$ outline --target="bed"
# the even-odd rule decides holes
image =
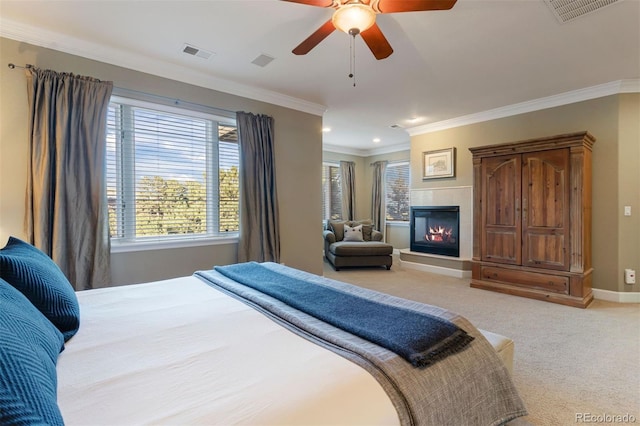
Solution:
[[[443,309],[382,294],[273,263],[262,263],[256,265],[287,280],[305,281],[313,289],[318,288],[401,308],[412,314],[419,312],[454,324],[471,338],[460,349],[418,368],[397,353],[323,321],[229,277],[218,270],[199,271],[190,276],[148,283],[76,292],[79,309],[79,326],[55,361],[55,402],[65,425],[197,424],[290,425],[345,425],[349,424],[372,425],[498,425],[527,414],[526,410],[511,380],[508,369],[484,335],[464,318]],[[4,404],[2,395],[8,391],[0,388],[0,404]]]

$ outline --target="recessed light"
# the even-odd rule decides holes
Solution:
[[[413,117],[411,118],[406,120],[407,123],[414,124],[419,122],[423,120],[423,118],[421,117]]]
[[[382,140],[379,138],[374,138],[373,141],[374,143],[378,143]]]
[[[330,132],[331,130],[331,128],[329,127],[324,127],[323,129],[322,127],[322,132]]]

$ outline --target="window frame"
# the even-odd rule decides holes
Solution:
[[[212,233],[210,219],[219,214],[219,202],[208,201],[206,214],[207,218],[207,233],[196,236],[184,236],[186,234],[166,235],[132,238],[110,237],[111,252],[115,253],[202,246],[237,243],[239,239],[239,230],[216,234]],[[201,105],[193,104],[193,108],[188,107],[190,103],[173,101],[174,105],[168,103],[173,100],[158,97],[161,101],[135,98],[115,93],[111,95],[110,102],[123,104],[127,107],[136,107],[201,119],[225,125],[237,126],[236,118],[234,113],[221,110]],[[220,142],[215,134],[214,143],[206,147],[208,159],[216,159],[216,161],[206,161],[205,165],[207,172],[211,178],[205,181],[207,199],[210,200],[216,196],[219,183],[219,173],[214,172],[219,169],[217,162],[217,156]],[[132,198],[131,190],[135,185],[128,187],[129,191],[119,188],[124,198]],[[116,141],[116,149],[135,149],[135,144],[131,143],[123,146]],[[129,217],[129,222],[124,219],[125,223],[131,224],[131,218],[136,216],[133,208],[123,214]],[[134,156],[130,155],[124,161],[131,160],[125,167],[132,167],[135,161]],[[123,135],[116,135],[116,140],[120,139]],[[130,228],[127,232],[133,232]]]

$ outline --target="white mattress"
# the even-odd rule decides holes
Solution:
[[[67,425],[200,424],[219,425],[328,424],[399,424],[398,416],[386,393],[372,376],[359,366],[290,332],[253,309],[190,276],[152,283],[77,292],[81,309],[81,329],[67,344],[58,361],[58,403]]]

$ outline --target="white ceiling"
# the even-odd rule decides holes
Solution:
[[[395,51],[389,58],[377,62],[359,36],[355,43],[356,87],[349,77],[350,36],[336,31],[305,56],[292,55],[291,50],[331,17],[332,10],[276,0],[232,0],[188,1],[80,0],[70,1],[0,0],[0,35],[126,67],[298,109],[323,115],[323,125],[332,129],[323,135],[325,146],[354,153],[374,153],[409,145],[409,135],[490,111],[498,112],[544,104],[544,99],[562,102],[563,97],[586,96],[603,88],[615,91],[631,80],[635,88],[640,78],[640,0],[624,0],[561,25],[544,0],[459,0],[450,11],[413,12],[378,15],[376,21]],[[181,53],[185,43],[216,53],[207,60]],[[262,53],[276,58],[264,68],[250,63]]]

